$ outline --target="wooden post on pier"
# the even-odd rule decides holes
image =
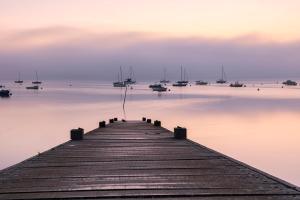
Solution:
[[[187,132],[186,128],[183,128],[178,126],[174,128],[174,138],[177,139],[186,139]]]
[[[154,126],[160,127],[161,125],[161,121],[155,120],[154,122]]]
[[[100,123],[99,121],[99,128],[102,128],[106,127],[106,122],[105,121],[101,121]]]
[[[84,129],[80,128],[76,129],[72,129],[70,132],[71,137],[70,135],[71,139],[72,140],[81,140],[83,139]]]

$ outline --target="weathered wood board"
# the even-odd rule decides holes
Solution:
[[[70,141],[56,147],[0,172],[0,199],[106,199],[129,198],[184,199],[221,200],[276,199],[300,199],[299,188],[280,180],[189,140],[178,140],[173,138],[173,133],[161,127],[156,127],[148,123],[135,121],[110,123],[106,128],[96,129],[84,135],[84,140],[78,141]]]

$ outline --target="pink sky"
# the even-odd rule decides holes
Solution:
[[[58,69],[63,67],[78,70],[79,75],[81,66],[90,67],[92,71],[97,68],[116,68],[120,65],[134,65],[143,69],[147,68],[156,69],[161,72],[162,67],[177,67],[182,64],[199,73],[203,72],[207,76],[211,76],[218,71],[221,63],[238,76],[244,75],[238,69],[244,70],[245,75],[255,75],[259,73],[265,75],[286,77],[300,73],[298,65],[299,59],[297,53],[300,48],[299,42],[300,30],[300,0],[245,0],[241,1],[235,0],[163,0],[66,0],[0,0],[0,66],[2,78],[8,78],[17,71],[41,68],[57,77]],[[77,58],[76,67],[72,61],[73,57]]]

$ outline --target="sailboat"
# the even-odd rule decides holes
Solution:
[[[170,81],[166,79],[166,70],[164,67],[164,76],[162,80],[159,82],[165,84],[170,82]]]
[[[26,87],[26,89],[33,90],[38,90],[39,88],[39,86],[37,85],[34,85]]]
[[[222,66],[221,78],[220,79],[216,81],[216,83],[221,84],[227,83],[226,76],[223,65]]]
[[[198,85],[208,85],[208,82],[200,80],[199,80],[195,82],[197,86]]]
[[[41,84],[42,82],[38,80],[38,75],[36,70],[36,80],[31,83],[34,84]]]
[[[152,90],[155,91],[159,92],[163,92],[167,91],[167,87],[165,87],[160,84],[155,87],[152,87]]]
[[[134,73],[132,67],[130,67],[129,72],[129,77],[124,81],[126,85],[135,84],[136,82],[134,79]]]
[[[243,83],[239,83],[237,80],[235,83],[231,83],[230,86],[231,87],[242,87],[245,85]]]
[[[22,81],[20,77],[20,71],[18,74],[18,80],[14,81],[15,83],[22,84],[23,83],[23,79]]]
[[[126,85],[127,84],[123,81],[123,77],[122,68],[120,65],[120,72],[118,74],[118,81],[117,82],[113,82],[113,86],[116,87],[125,87]]]
[[[186,74],[184,69],[184,79],[182,78],[183,76],[183,72],[182,74],[183,70],[182,65],[181,67],[181,80],[176,82],[176,83],[173,84],[173,86],[178,87],[183,87],[187,86],[188,82],[188,81],[185,80],[185,75],[186,77],[185,73]]]

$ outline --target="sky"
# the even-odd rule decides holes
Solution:
[[[184,65],[190,79],[215,79],[219,77],[221,65],[224,65],[228,78],[236,80],[251,79],[281,79],[300,77],[300,11],[300,1],[295,0],[165,0],[16,0],[0,0],[0,79],[15,79],[19,71],[24,79],[33,79],[34,71],[38,71],[42,79],[54,79],[111,80],[116,79],[119,66],[123,66],[125,74],[132,65],[138,80],[153,80],[162,78],[163,67],[167,69],[169,79],[176,79],[180,78],[180,66]]]

